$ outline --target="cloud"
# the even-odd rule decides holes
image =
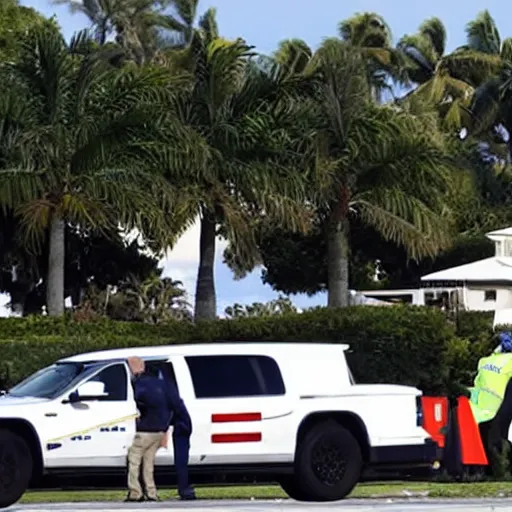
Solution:
[[[198,270],[200,250],[199,251],[200,233],[200,223],[198,218],[195,224],[188,229],[178,241],[172,250],[168,251],[165,258],[160,261],[159,265],[163,270],[163,277],[171,277],[172,279],[182,281],[190,302],[194,301],[197,274]],[[223,253],[228,244],[225,240],[218,238],[217,240],[215,257],[216,267],[222,263]]]

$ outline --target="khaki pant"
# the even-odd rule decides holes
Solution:
[[[141,487],[139,478],[140,474],[140,468],[142,463],[142,477],[146,494],[149,499],[157,499],[157,492],[154,480],[154,467],[156,454],[161,445],[165,432],[155,433],[137,432],[128,453],[128,477],[129,499],[137,500],[143,497],[143,491]]]

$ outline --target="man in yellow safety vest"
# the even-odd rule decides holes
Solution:
[[[474,387],[470,389],[471,393],[471,397],[470,401],[475,421],[479,424],[493,420],[502,405],[505,394],[509,381],[512,376],[512,334],[507,332],[503,332],[499,334],[500,344],[494,352],[489,356],[480,359],[478,366],[478,372],[474,382]]]

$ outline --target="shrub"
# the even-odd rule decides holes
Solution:
[[[464,389],[471,385],[476,374],[478,361],[481,354],[476,354],[472,349],[472,344],[470,340],[461,338],[453,337],[447,342],[444,357],[444,363],[447,368],[447,381],[446,391],[448,395],[456,395],[464,393]]]
[[[480,311],[462,311],[458,313],[456,324],[457,335],[463,338],[470,340],[471,342],[490,343],[494,335],[493,328],[493,324],[494,312]]]
[[[469,376],[463,365],[460,369],[457,362],[468,358],[466,343],[456,340],[454,328],[446,320],[442,313],[431,309],[409,306],[384,308],[358,306],[339,310],[319,308],[299,314],[285,314],[274,317],[244,318],[199,323],[194,326],[186,322],[158,325],[110,321],[76,322],[69,318],[58,320],[48,318],[6,319],[0,320],[0,337],[3,357],[0,363],[0,385],[10,385],[43,366],[68,355],[110,348],[145,346],[195,342],[280,341],[346,343],[350,345],[348,360],[357,381],[365,383],[392,383],[416,386],[428,393],[443,393],[453,388],[453,379],[464,380]]]
[[[70,318],[58,319],[46,317],[28,317],[0,319],[0,347],[2,354],[0,361],[0,388],[8,387],[41,368],[60,358],[82,353],[112,348],[117,348],[171,344],[190,339],[190,322],[175,322],[165,325],[153,325],[131,322],[117,322],[106,320],[94,322],[74,322]]]
[[[71,336],[85,336],[90,335],[98,339],[98,343],[103,343],[102,339],[119,336],[126,336],[156,339],[172,335],[178,338],[182,335],[189,336],[190,324],[186,322],[174,321],[163,324],[147,324],[139,322],[121,322],[113,321],[103,318],[91,322],[75,321],[72,316],[68,315],[62,318],[56,318],[41,316],[31,316],[24,318],[0,318],[0,342],[6,339],[12,340],[17,339],[25,340],[36,339],[46,336],[56,336],[63,340]]]

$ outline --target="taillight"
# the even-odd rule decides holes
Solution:
[[[418,427],[423,427],[424,421],[423,407],[422,402],[422,397],[417,395],[416,400],[416,423]]]

